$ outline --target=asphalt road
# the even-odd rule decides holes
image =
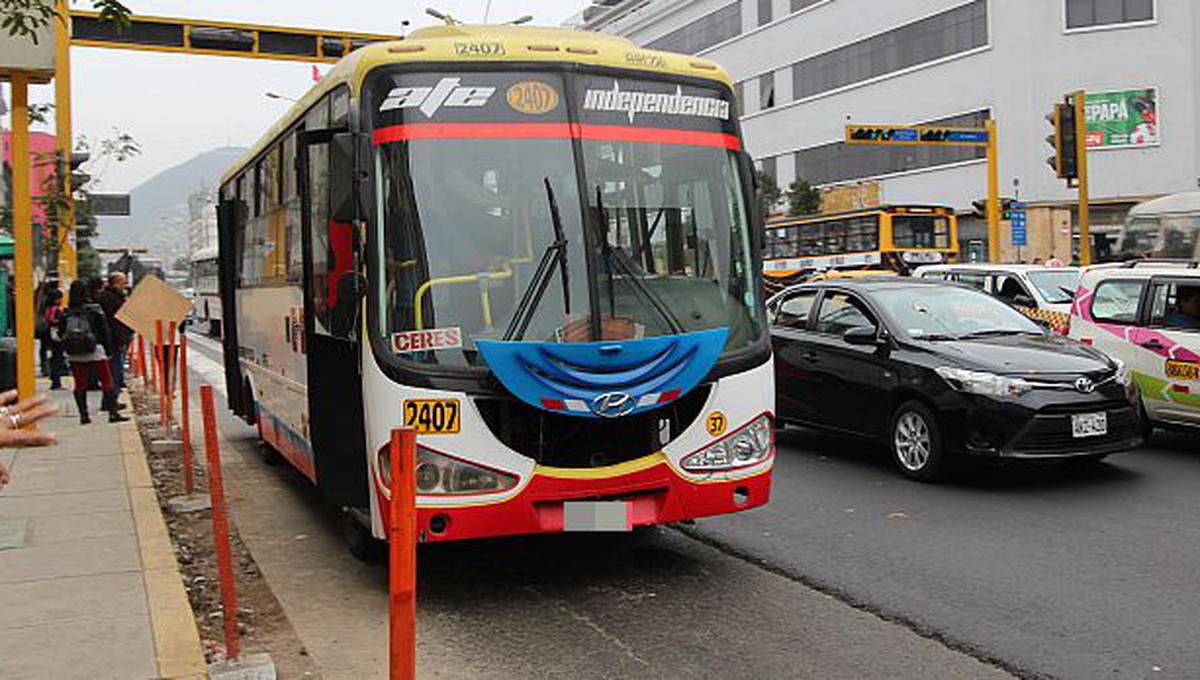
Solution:
[[[1200,504],[1200,440],[1168,435],[1150,448],[1089,468],[1058,466],[974,467],[947,484],[932,486],[905,481],[891,470],[881,450],[860,441],[791,429],[781,434],[772,503],[763,509],[633,536],[555,536],[426,547],[421,554],[419,671],[423,677],[715,677],[983,677],[1000,674],[994,664],[1022,676],[1200,678],[1200,525],[1195,520]],[[296,473],[261,463],[251,430],[228,416],[220,425],[235,456],[235,508],[243,536],[325,677],[381,677],[386,578],[382,567],[359,564],[340,547],[336,525]],[[220,385],[219,353],[198,344],[197,379]]]
[[[1099,465],[973,466],[942,486],[901,480],[880,448],[858,440],[793,429],[780,434],[772,503],[761,512],[699,522],[694,532],[718,546],[922,632],[1022,675],[1073,678],[1200,678],[1200,436],[1164,435],[1140,451],[1114,456]]]

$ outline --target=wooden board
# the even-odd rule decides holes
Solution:
[[[152,274],[144,275],[124,305],[118,310],[116,318],[147,339],[153,341],[156,337],[156,321],[162,319],[164,336],[171,321],[175,321],[177,325],[184,319],[191,309],[191,304],[181,293]]]

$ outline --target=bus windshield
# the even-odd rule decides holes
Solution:
[[[892,220],[892,239],[894,248],[930,248],[945,249],[951,247],[951,241],[949,219],[941,216],[923,215],[893,215]]]
[[[738,144],[728,93],[713,87],[577,74],[570,82],[555,72],[473,72],[459,74],[383,72],[368,87],[374,119],[373,146],[378,280],[374,283],[375,331],[398,354],[411,361],[452,366],[482,365],[474,347],[477,339],[566,342],[625,340],[727,327],[727,350],[748,346],[764,333],[755,292],[746,196],[736,154]]]

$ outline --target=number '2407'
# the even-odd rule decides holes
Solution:
[[[403,426],[414,429],[418,434],[451,434],[460,432],[460,405],[458,399],[431,399],[429,400],[406,400],[403,405]]]

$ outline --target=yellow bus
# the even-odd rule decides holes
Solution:
[[[958,258],[957,218],[952,208],[940,206],[899,205],[878,207],[832,214],[776,219],[767,223],[763,249],[764,271],[769,284],[811,272],[854,267],[889,270],[904,273],[917,266],[950,262]]]

